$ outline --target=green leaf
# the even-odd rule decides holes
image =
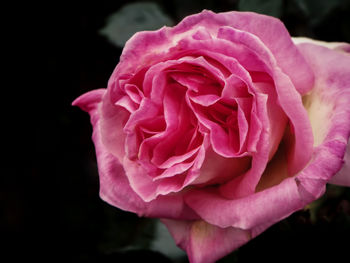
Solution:
[[[282,13],[282,0],[240,0],[238,5],[238,9],[241,11],[251,11],[276,17],[281,17]]]
[[[184,261],[182,260],[187,258],[185,252],[176,246],[174,239],[173,239],[165,225],[158,220],[157,219],[157,223],[155,226],[155,230],[154,235],[155,237],[152,242],[150,248],[154,251],[160,252],[161,253],[165,255],[169,258],[174,262],[182,262]]]
[[[127,4],[107,18],[107,22],[105,27],[100,30],[100,34],[106,37],[112,43],[119,47],[123,47],[125,43],[131,36],[137,32],[141,31],[152,30],[156,30],[164,26],[170,26],[174,24],[170,17],[165,14],[158,6],[156,3],[146,2],[137,2],[135,3]]]
[[[310,23],[314,26],[319,24],[327,18],[331,13],[337,9],[341,9],[343,7],[341,6],[349,5],[350,1],[348,0],[295,0],[295,3],[304,14],[310,19]]]

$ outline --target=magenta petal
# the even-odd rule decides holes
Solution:
[[[221,184],[226,182],[246,172],[250,168],[251,162],[251,157],[231,158],[225,158],[213,151],[211,147],[206,150],[205,155],[205,161],[204,161],[200,171],[200,176],[192,184],[206,185]]]
[[[191,100],[195,103],[206,107],[214,104],[220,100],[220,97],[216,95],[203,95],[195,96],[190,94],[192,93],[188,93]]]
[[[344,164],[342,168],[338,173],[333,176],[329,182],[329,183],[339,185],[346,186],[350,187],[350,140],[348,143],[347,150],[344,157]]]
[[[107,93],[105,89],[97,89],[84,94],[78,98],[73,102],[73,105],[78,106],[82,109],[90,113],[92,123],[94,127],[98,119],[101,126],[101,136],[104,144],[107,149],[111,153],[120,161],[122,160],[125,154],[124,150],[124,146],[125,136],[123,133],[123,126],[125,122],[129,115],[124,109],[115,106],[110,103],[108,91]]]
[[[313,81],[313,75],[311,69],[292,41],[290,35],[281,21],[275,18],[248,12],[229,12],[221,14],[226,18],[227,23],[224,24],[243,31],[248,32],[258,37],[262,42],[273,54],[279,67],[288,75],[299,93],[304,94],[311,89]],[[286,56],[294,59],[285,59]],[[276,39],[276,33],[278,36]]]
[[[125,87],[125,91],[126,93],[134,103],[140,104],[143,97],[144,97],[142,93],[138,88],[136,85],[132,84],[126,84]]]
[[[248,92],[247,84],[240,78],[239,77],[232,74],[231,76],[226,79],[225,87],[223,89],[222,93],[222,97],[225,98],[231,99],[236,98],[249,97],[250,94]]]
[[[270,143],[271,147],[270,152],[270,159],[274,155],[280,143],[282,137],[285,131],[288,120],[287,116],[286,116],[278,102],[277,94],[274,87],[272,83],[266,82],[254,82],[254,86],[260,90],[263,93],[268,95],[268,99],[267,104],[269,105],[267,108],[270,125]]]
[[[290,77],[282,72],[281,68],[278,67],[273,53],[271,53],[260,39],[248,32],[244,32],[230,27],[223,27],[219,29],[218,37],[235,42],[239,42],[259,55],[266,64],[268,70],[274,81],[279,103],[287,116],[288,116],[293,128],[292,127],[293,140],[290,145],[294,145],[288,154],[289,156],[289,170],[291,174],[295,174],[303,168],[309,162],[312,152],[312,147],[313,141],[312,132],[307,113],[303,107],[301,97],[291,81]],[[312,82],[307,84],[311,86]],[[309,68],[307,64],[305,67]]]
[[[123,130],[124,126],[128,119],[130,115],[125,109],[111,104],[109,93],[107,92],[103,99],[100,113],[101,115],[100,125],[101,127],[101,136],[103,143],[109,152],[115,156],[121,164],[125,154],[125,144],[126,136]]]
[[[131,188],[146,202],[154,200],[158,195],[157,190],[159,183],[153,181],[152,177],[149,175],[147,170],[136,161],[133,161],[126,157],[125,156],[123,163],[123,167],[126,167],[125,172],[128,179],[130,183]]]
[[[319,157],[324,161],[324,163],[313,161],[315,171],[307,175],[305,174],[300,177],[307,178],[310,182],[308,186],[310,192],[318,193],[316,180],[323,180],[323,183],[330,181],[331,182],[349,185],[349,154],[345,151],[349,147],[350,125],[349,121],[350,119],[350,57],[348,54],[313,44],[300,44],[298,47],[312,67],[315,73],[316,79],[316,84],[311,93],[304,97],[305,106],[309,115],[315,140],[315,147],[319,153]],[[334,181],[330,180],[334,177]]]
[[[117,78],[127,72],[135,72],[146,65],[151,61],[158,62],[165,56],[169,54],[170,50],[175,46],[183,39],[190,36],[193,41],[205,41],[198,39],[203,39],[211,41],[217,34],[218,29],[223,26],[227,26],[251,33],[257,36],[274,55],[278,64],[287,75],[292,76],[292,82],[300,93],[304,94],[311,88],[312,80],[312,73],[290,38],[290,36],[282,23],[278,20],[274,18],[254,13],[244,12],[229,12],[216,14],[210,11],[205,10],[202,12],[185,18],[179,24],[172,28],[164,27],[156,31],[147,31],[136,33],[126,44],[120,59],[120,61],[109,82],[112,85]],[[221,50],[225,49],[221,43],[220,45]],[[285,59],[286,56],[294,59]],[[278,33],[278,38],[275,37]]]
[[[198,190],[189,192],[186,197],[186,202],[203,220],[220,227],[239,227],[245,229],[251,229],[259,225],[266,223],[272,224],[286,217],[322,195],[325,190],[325,184],[341,169],[346,148],[349,141],[350,125],[348,121],[350,117],[350,110],[349,67],[350,57],[341,53],[325,48],[309,44],[301,44],[299,48],[315,72],[316,84],[310,96],[305,98],[306,108],[313,126],[313,130],[317,145],[314,150],[311,160],[306,167],[293,178],[289,177],[278,184],[251,195],[239,199],[231,200],[222,197],[219,192]],[[273,178],[278,178],[278,173],[284,169],[271,169],[270,173],[277,173]],[[315,104],[317,112],[313,112]]]
[[[97,109],[99,105],[102,100],[103,96],[106,92],[106,89],[96,89],[98,90],[93,90],[86,93],[80,96],[71,103],[73,104],[71,105],[80,107],[81,109],[89,113],[91,112],[95,112]]]
[[[216,191],[195,190],[188,193],[185,198],[186,203],[202,218],[211,224],[221,227],[227,227],[231,226],[246,229],[251,229],[262,224],[272,224],[277,222],[303,207],[323,194],[325,190],[325,184],[334,173],[339,170],[342,164],[341,154],[345,147],[344,143],[336,142],[326,143],[315,151],[312,162],[294,178],[288,177],[278,184],[246,197],[233,200],[229,200],[223,197]],[[283,169],[277,167],[278,169],[267,170],[272,173],[271,178],[277,178],[282,175]]]
[[[231,200],[221,197],[218,193],[214,192],[196,190],[188,193],[185,200],[188,205],[202,218],[211,224],[221,227],[236,227],[244,229],[250,229],[261,224],[268,223],[274,223],[286,217],[295,211],[302,208],[305,204],[300,196],[298,186],[296,182],[293,178],[288,178],[279,185],[251,195],[239,199]]]
[[[93,126],[93,134],[92,138],[95,145],[100,181],[100,194],[101,198],[110,204],[124,210],[136,213],[142,216],[169,218],[197,219],[197,217],[191,209],[184,203],[182,194],[178,194],[170,196],[160,197],[146,204],[130,187],[129,182],[122,166],[116,157],[108,151],[101,139],[101,114],[99,111],[106,89],[101,89],[85,93],[74,101],[73,105],[81,107],[84,110],[89,112],[91,118],[91,122]]]
[[[236,198],[240,198],[251,194],[255,192],[255,189],[266,166],[268,161],[269,155],[270,144],[269,143],[269,134],[270,126],[267,115],[267,108],[266,104],[267,100],[267,95],[263,94],[256,94],[257,107],[257,111],[259,115],[259,119],[263,125],[262,126],[262,130],[259,134],[259,140],[257,146],[257,151],[252,156],[252,166],[246,173],[239,176],[224,184],[220,185],[220,193],[227,198],[232,199]]]
[[[199,148],[199,147],[196,148],[190,151],[185,153],[185,154],[178,156],[173,156],[168,159],[163,163],[157,166],[158,168],[165,169],[172,167],[173,165],[181,163],[190,158],[198,152]]]
[[[164,178],[171,177],[176,175],[181,174],[185,172],[193,165],[194,161],[191,162],[181,163],[176,164],[171,167],[167,169],[161,174],[153,179],[155,181]]]
[[[124,96],[118,100],[115,104],[116,106],[120,106],[124,108],[130,112],[130,113],[134,112],[137,108],[138,105],[133,102],[130,98],[131,97],[125,96]]]
[[[171,177],[165,177],[155,180],[149,175],[147,170],[141,165],[136,161],[132,161],[125,157],[124,161],[123,166],[128,168],[125,171],[130,183],[131,188],[136,192],[138,196],[142,198],[146,202],[154,201],[162,195],[175,194],[183,189],[186,184],[186,174],[177,174]],[[179,169],[183,169],[183,167],[179,167]]]
[[[134,132],[135,128],[135,127],[156,117],[159,115],[159,109],[151,99],[146,98],[141,101],[141,103],[139,109],[134,112],[130,115],[130,117],[125,125],[124,130],[127,133]]]
[[[237,101],[238,109],[237,120],[239,132],[240,150],[238,151],[243,151],[243,146],[246,145],[246,140],[248,132],[249,127],[250,113],[250,112],[252,108],[252,99],[248,98],[237,98],[236,101]]]
[[[193,39],[200,40],[211,39],[212,37],[210,33],[210,32],[207,31],[205,27],[199,26],[197,29],[197,30],[192,36]]]
[[[150,99],[145,98],[141,102],[140,108],[133,112],[127,120],[123,128],[123,131],[115,130],[113,131],[107,130],[107,132],[111,132],[112,134],[118,132],[115,136],[125,137],[125,144],[124,148],[127,155],[129,159],[134,159],[138,156],[140,143],[139,139],[136,133],[135,129],[141,125],[153,120],[159,116],[159,109]],[[110,145],[114,145],[114,141],[110,141]],[[114,115],[115,118],[118,118],[118,115]],[[110,136],[108,133],[106,136]],[[119,138],[114,138],[117,140]],[[120,161],[123,162],[123,160]]]

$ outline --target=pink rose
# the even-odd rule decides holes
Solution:
[[[327,181],[350,186],[349,147],[345,156],[350,134],[350,45],[342,43],[326,43],[303,39],[292,40],[284,26],[278,19],[253,13],[231,12],[216,14],[207,10],[201,13],[187,17],[174,28],[164,27],[157,31],[136,33],[126,44],[118,64],[109,81],[107,89],[93,90],[79,97],[73,104],[90,113],[100,179],[100,194],[102,199],[118,208],[136,213],[141,216],[161,218],[180,247],[187,251],[190,262],[214,262],[255,237],[270,226],[323,195]]]

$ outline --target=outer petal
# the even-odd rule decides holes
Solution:
[[[287,116],[288,116],[293,129],[293,142],[290,142],[293,146],[288,154],[288,165],[289,172],[293,175],[304,167],[310,159],[312,152],[312,141],[313,141],[311,129],[307,115],[302,103],[300,95],[294,87],[290,77],[283,73],[278,65],[278,61],[274,55],[261,40],[254,35],[248,32],[242,31],[228,27],[221,27],[218,33],[218,37],[234,42],[240,43],[258,54],[261,59],[265,62],[269,73],[274,81],[279,103]],[[311,87],[312,82],[308,83]],[[309,73],[313,76],[312,72]]]
[[[323,46],[332,49],[342,52],[346,53],[350,53],[350,44],[343,42],[326,42],[312,39],[304,37],[292,37],[292,41],[296,44],[307,43],[311,43],[313,44]]]
[[[83,110],[89,113],[92,118],[94,116],[99,117],[95,114],[98,109],[98,107],[102,100],[104,93],[105,95],[106,89],[97,89],[88,92],[80,96],[71,103],[73,104],[71,105],[80,107]],[[96,125],[97,119],[91,119],[92,125]]]
[[[131,188],[122,166],[118,160],[105,146],[102,140],[101,128],[103,124],[101,119],[103,115],[101,112],[103,107],[103,102],[106,89],[94,90],[82,95],[73,102],[73,106],[78,106],[90,114],[93,131],[92,139],[94,140],[98,166],[100,182],[100,195],[103,200],[112,205],[124,210],[136,213],[141,216],[187,219],[194,219],[198,218],[190,208],[184,204],[182,193],[169,196],[162,196],[148,203],[144,202]]]
[[[278,185],[257,193],[239,199],[231,200],[225,198],[215,191],[210,191],[198,190],[189,192],[185,199],[187,204],[202,218],[209,223],[223,228],[230,227],[235,227],[247,230],[259,225],[266,223],[273,224],[286,217],[295,211],[300,209],[306,204],[300,195],[299,191],[299,187],[296,181],[292,178],[288,178]]]
[[[305,94],[310,88],[313,81],[313,77],[309,68],[291,40],[287,30],[279,20],[274,18],[249,12],[229,12],[216,14],[210,11],[204,10],[203,12],[187,17],[173,28],[164,27],[156,31],[147,31],[136,33],[126,44],[119,63],[110,79],[109,85],[114,86],[119,77],[126,72],[134,72],[143,67],[150,64],[150,60],[154,63],[163,59],[172,47],[176,46],[179,41],[189,35],[194,35],[194,38],[199,37],[195,34],[201,26],[206,29],[207,38],[216,36],[218,29],[223,26],[228,26],[236,28],[243,31],[249,32],[257,36],[268,48],[274,55],[278,64],[286,74],[290,76],[293,83],[300,93]],[[278,38],[275,37],[278,33]],[[286,59],[286,57],[293,59]]]
[[[209,224],[204,221],[185,221],[163,220],[162,221],[168,228],[178,246],[185,250],[187,252],[190,263],[210,263],[216,261],[247,242],[252,238],[251,231],[249,231],[231,227],[227,228],[220,228]]]
[[[268,162],[270,146],[268,137],[270,128],[267,115],[267,108],[266,104],[267,100],[267,96],[264,94],[257,94],[256,98],[258,103],[257,109],[256,109],[259,114],[259,119],[263,125],[263,128],[257,146],[257,152],[252,154],[252,164],[250,169],[246,173],[234,178],[230,181],[220,186],[220,193],[227,198],[232,199],[244,197],[253,194],[263,172]]]
[[[221,14],[227,18],[227,25],[231,26],[242,31],[245,31],[257,36],[273,54],[279,67],[288,75],[299,93],[304,94],[309,90],[313,82],[313,76],[312,71],[296,48],[290,38],[290,35],[281,21],[275,18],[250,12],[229,12]],[[287,58],[293,58],[291,59],[285,59]]]
[[[123,108],[112,105],[109,94],[108,90],[102,99],[100,114],[100,127],[101,137],[104,145],[110,153],[116,157],[121,164],[125,154],[124,148],[125,140],[125,134],[123,131],[126,122],[129,116],[129,112]]]
[[[329,183],[334,184],[346,186],[350,187],[350,141],[348,141],[347,151],[346,152],[344,158],[344,164],[341,170],[333,177],[331,179],[329,182]]]
[[[275,169],[267,169],[270,179],[273,183],[258,187],[259,192],[243,198],[232,200],[228,200],[222,197],[215,191],[208,191],[200,190],[189,192],[185,201],[206,221],[221,227],[239,227],[245,229],[251,229],[258,225],[277,222],[307,204],[321,196],[325,190],[325,184],[339,171],[343,164],[343,160],[346,148],[349,141],[350,129],[350,66],[350,56],[319,46],[311,44],[301,44],[299,48],[314,70],[316,78],[316,83],[313,90],[304,100],[305,106],[308,111],[315,139],[312,158],[307,166],[293,178],[289,177],[281,181],[275,179],[287,177],[281,173],[286,169],[282,167]],[[282,160],[277,160],[276,165],[281,165]],[[266,180],[266,175],[261,178]]]
[[[337,51],[331,49],[318,45],[319,42],[314,42],[318,44],[299,44],[298,47],[310,64],[315,72],[316,78],[315,87],[312,92],[303,98],[305,106],[308,112],[314,135],[315,141],[315,145],[319,149],[324,149],[324,156],[333,155],[338,156],[338,165],[333,165],[334,169],[330,172],[324,175],[323,180],[350,186],[349,153],[350,119],[350,56],[346,53],[338,52],[339,45],[330,46]],[[332,178],[339,169],[345,160],[345,164],[342,169],[334,178]],[[312,181],[317,180],[316,171]],[[348,148],[346,155],[345,153],[346,147]],[[329,162],[325,157],[325,162]]]
[[[332,110],[329,104],[324,101],[323,105],[320,105],[320,96],[314,96],[315,100],[314,104],[309,106],[309,114],[314,115],[312,116],[313,128],[314,132],[319,134],[318,138],[324,137],[324,134],[320,136],[320,133],[317,131],[323,130],[322,134],[326,132],[322,129],[318,130],[322,120],[317,120],[322,118],[326,119],[325,115]],[[346,186],[350,186],[350,141],[348,141],[347,145],[347,150],[344,157],[344,164],[341,170],[330,179],[329,183],[341,185]],[[341,52],[344,52],[344,55],[350,54],[350,44],[342,42],[325,42],[303,37],[294,37],[293,40],[294,44],[310,43],[321,46]],[[319,88],[315,92],[316,94],[321,93],[325,89],[324,82],[327,82],[326,78],[321,81],[321,85],[316,86]],[[342,87],[345,91],[350,89],[350,83],[346,84]],[[341,69],[342,71],[346,69],[349,73],[349,62],[348,66]],[[317,119],[317,115],[321,116],[320,112],[322,112],[322,116]],[[325,77],[322,71],[321,77]],[[313,114],[313,111],[317,111],[317,114]],[[322,65],[319,63],[318,68]],[[328,79],[330,75],[328,72]],[[318,109],[323,109],[321,111]],[[318,70],[321,71],[321,68]],[[347,58],[343,58],[343,60]]]

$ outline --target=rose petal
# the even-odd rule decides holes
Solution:
[[[279,145],[285,131],[288,120],[287,116],[286,116],[278,102],[277,94],[273,85],[273,84],[269,82],[254,82],[254,86],[260,90],[263,93],[268,95],[268,103],[267,101],[268,106],[267,108],[269,121],[270,125],[270,137],[269,135],[270,145],[271,149],[270,150],[269,158],[272,158],[276,151]]]
[[[97,118],[100,120],[102,139],[105,146],[119,161],[119,162],[123,159],[125,154],[124,149],[125,136],[123,132],[124,125],[129,115],[127,111],[119,107],[116,107],[110,103],[109,95],[108,90],[106,93],[106,89],[98,89],[84,94],[75,100],[73,103],[74,106],[78,106],[85,111],[89,112],[94,112],[95,108],[89,108],[92,107],[97,107],[99,104],[101,108],[100,112],[100,116],[97,114],[94,115],[91,113],[91,118]],[[92,120],[93,127],[96,121]],[[104,100],[104,103],[100,102]]]
[[[77,106],[83,110],[89,113],[94,113],[99,109],[97,109],[99,105],[102,100],[103,96],[106,92],[106,89],[97,89],[88,92],[80,96],[72,102],[72,106]],[[94,114],[90,116],[95,118],[91,119],[93,126],[97,121],[98,115]]]
[[[183,165],[177,165],[173,169],[169,168],[169,173],[172,173],[173,177],[167,177],[170,175],[165,172],[165,177],[159,178],[159,180],[155,180],[152,176],[154,166],[149,167],[147,164],[145,165],[142,160],[138,161],[138,160],[133,161],[125,157],[124,159],[123,166],[127,168],[125,172],[129,180],[131,188],[146,202],[154,200],[161,195],[166,195],[172,193],[177,193],[190,184],[200,175],[199,170],[204,160],[206,143],[203,143],[199,150],[191,168],[191,164]],[[181,169],[184,173],[179,173]]]
[[[316,79],[315,86],[311,93],[304,97],[304,103],[309,115],[315,140],[315,146],[324,152],[322,156],[326,163],[333,165],[324,171],[316,170],[314,173],[319,172],[320,176],[307,175],[314,181],[320,179],[326,181],[330,180],[341,167],[342,163],[346,162],[344,168],[335,178],[335,183],[338,181],[346,185],[349,183],[348,157],[345,153],[347,145],[349,145],[350,127],[350,106],[350,56],[342,52],[338,52],[322,46],[307,43],[299,44],[298,47],[312,67],[315,73]],[[310,185],[310,192],[317,191],[316,186]],[[330,162],[333,158],[335,163]],[[326,158],[331,159],[326,161]]]
[[[99,89],[84,94],[75,100],[72,104],[81,108],[89,113],[91,118],[91,122],[93,126],[93,140],[95,145],[100,181],[100,196],[106,202],[123,210],[136,213],[141,216],[183,219],[195,219],[199,217],[183,202],[183,193],[166,196],[161,196],[151,202],[145,203],[131,188],[123,167],[115,156],[110,153],[105,145],[102,141],[101,130],[101,106],[106,89]]]
[[[239,140],[233,140],[235,136],[231,136],[226,132],[224,128],[217,123],[209,119],[205,112],[206,108],[202,109],[197,105],[192,105],[193,110],[200,123],[207,128],[210,132],[210,138],[211,144],[215,152],[225,157],[238,157],[247,154],[245,153],[241,154],[236,152],[239,146]]]
[[[265,62],[268,72],[274,81],[279,103],[293,126],[292,132],[293,138],[291,145],[291,150],[288,154],[289,173],[295,174],[303,168],[310,159],[312,152],[312,133],[307,114],[302,104],[300,95],[295,88],[289,77],[281,71],[276,62],[276,58],[260,39],[248,32],[244,32],[230,27],[220,27],[217,37],[226,39],[236,43],[240,43],[258,54],[261,59]]]
[[[298,47],[312,67],[317,77],[315,87],[311,94],[312,98],[306,106],[309,111],[315,138],[322,136],[314,141],[320,142],[315,148],[310,162],[297,176],[284,179],[280,184],[277,180],[270,185],[278,184],[269,188],[262,187],[261,191],[243,198],[232,200],[228,200],[222,197],[218,191],[210,191],[198,190],[189,192],[186,197],[186,202],[203,220],[220,227],[239,227],[243,229],[249,229],[265,223],[274,223],[286,217],[295,211],[300,209],[323,194],[325,190],[325,184],[342,168],[344,155],[348,143],[350,132],[350,125],[348,121],[350,117],[350,90],[349,86],[350,80],[349,57],[339,52],[311,44],[300,44]],[[309,107],[314,103],[326,106],[326,114],[322,111],[317,111],[323,114],[313,114]],[[270,178],[284,177],[282,168],[267,169]],[[326,125],[323,129],[315,129],[315,126],[321,123]],[[283,159],[275,163],[281,165]],[[278,174],[280,170],[283,174]],[[264,175],[261,180],[265,180]],[[329,107],[330,102],[333,106]]]
[[[348,141],[347,148],[343,161],[344,161],[344,164],[342,168],[338,173],[333,176],[329,182],[329,183],[339,185],[346,186],[350,187],[350,141]]]
[[[153,179],[154,181],[159,180],[165,178],[171,177],[176,175],[181,174],[187,171],[193,166],[194,160],[190,162],[184,162],[176,164],[171,167],[167,169],[161,174]]]
[[[241,98],[250,97],[250,95],[248,92],[248,88],[245,82],[239,77],[232,74],[232,75],[227,78],[226,81],[225,86],[223,89],[222,94],[221,94],[223,98],[232,99],[237,98]]]
[[[259,140],[257,146],[256,153],[252,153],[252,164],[250,169],[246,173],[239,176],[224,184],[220,185],[220,194],[226,198],[231,199],[240,198],[251,194],[255,192],[255,189],[266,166],[268,161],[269,155],[270,144],[269,143],[269,136],[270,126],[267,115],[267,95],[263,94],[256,94],[256,112],[260,121],[262,125],[262,129],[259,135]],[[258,125],[259,122],[254,123],[254,125]]]
[[[178,218],[179,216],[188,219],[198,218],[195,215],[184,203],[181,195],[176,195],[164,197],[161,197],[149,203],[142,201],[130,187],[123,168],[122,166],[116,157],[110,153],[102,142],[100,133],[101,117],[101,104],[106,91],[104,88],[99,90],[94,90],[84,94],[78,98],[72,103],[74,106],[78,106],[89,113],[91,118],[91,122],[93,126],[93,139],[95,146],[98,165],[100,178],[100,195],[103,200],[121,209],[142,215],[156,217]]]
[[[244,145],[246,145],[246,140],[248,132],[249,126],[250,114],[252,106],[252,99],[250,98],[238,98],[236,99],[238,107],[237,116],[237,120],[239,132],[239,136],[240,146],[239,150],[240,152],[244,150]]]
[[[229,12],[216,14],[210,11],[205,10],[202,12],[185,18],[179,24],[172,28],[164,27],[156,31],[147,31],[136,33],[126,44],[118,64],[110,79],[108,86],[114,86],[125,73],[136,72],[143,67],[150,65],[150,60],[153,64],[159,62],[174,51],[171,49],[178,45],[178,43],[190,35],[192,40],[197,42],[204,41],[191,36],[199,36],[198,32],[201,27],[205,33],[198,38],[207,41],[211,41],[210,37],[216,37],[219,28],[223,26],[229,26],[244,31],[249,32],[259,37],[264,44],[274,55],[278,64],[286,74],[290,76],[293,83],[299,92],[304,94],[310,89],[313,79],[310,69],[300,54],[291,40],[287,30],[281,22],[274,18],[254,13],[244,12]],[[222,51],[227,50],[223,44],[216,45],[217,40],[210,42]],[[286,54],[294,59],[285,59]],[[245,51],[242,56],[246,56]],[[276,33],[279,37],[276,39]],[[269,27],[265,27],[268,23]],[[250,57],[247,61],[251,61]],[[240,52],[237,52],[238,56]]]
[[[209,224],[204,221],[193,221],[165,220],[161,220],[167,227],[174,238],[177,245],[186,251],[191,263],[205,263],[214,262],[250,240],[252,237],[250,231],[230,227],[228,228],[220,228]]]
[[[134,103],[140,104],[143,97],[144,97],[142,93],[136,85],[132,84],[126,84],[125,87],[125,91],[126,93]]]
[[[350,45],[349,43],[341,42],[328,42],[312,39],[304,37],[292,37],[292,41],[296,44],[307,43],[311,43],[313,44],[323,46],[332,49],[342,52],[346,53],[350,53]]]
[[[191,38],[188,37],[181,40],[178,44],[176,48],[182,50],[183,54],[187,49],[187,54],[194,56],[203,56],[211,64],[217,68],[223,73],[224,77],[228,78],[232,72],[234,74],[239,77],[245,77],[245,74],[235,74],[235,73],[243,71],[247,72],[254,71],[263,71],[265,66],[262,60],[253,52],[243,45],[232,42],[225,39],[216,38],[216,39],[203,40],[199,40],[195,41]]]
[[[287,168],[287,164],[286,155],[287,157],[285,143],[282,142],[279,146],[273,157],[268,164],[263,174],[260,179],[258,184],[256,188],[256,192],[259,192],[272,187],[279,184],[280,183],[285,179],[289,177]]]
[[[204,161],[200,171],[200,176],[191,184],[197,184],[200,186],[218,184],[224,183],[246,172],[250,168],[251,162],[251,157],[248,156],[239,158],[225,158],[219,155],[215,152],[210,148],[206,150],[205,157],[205,161]]]
[[[166,169],[171,167],[175,165],[183,162],[195,155],[198,152],[199,148],[199,147],[196,148],[190,151],[185,153],[182,155],[177,155],[173,156],[168,159],[163,163],[157,166],[158,167],[162,169]]]
[[[262,42],[273,54],[279,67],[288,75],[299,93],[304,94],[309,91],[313,81],[313,73],[303,57],[293,43],[287,30],[281,21],[273,17],[249,12],[228,12],[222,14],[225,16],[227,23],[225,24],[237,29],[248,32],[258,37]],[[294,59],[285,59],[287,54],[291,57]],[[278,38],[275,37],[277,33]]]
[[[138,156],[139,152],[140,142],[141,144],[140,138],[138,137],[135,129],[152,120],[160,115],[159,111],[160,111],[158,107],[150,100],[148,98],[144,98],[141,103],[139,109],[132,113],[125,124],[122,131],[117,131],[119,132],[119,136],[124,135],[125,137],[125,150],[127,155],[129,159],[134,159]],[[111,140],[110,143],[112,145],[115,143]],[[105,136],[109,136],[108,134]]]
[[[120,106],[124,108],[131,113],[132,113],[136,110],[138,105],[131,100],[129,96],[124,96],[118,100],[115,104],[116,106]]]
[[[296,181],[292,178],[288,178],[280,184],[276,186],[254,194],[242,198],[231,200],[225,198],[215,191],[194,190],[188,193],[185,198],[186,203],[202,218],[209,223],[221,227],[235,227],[243,229],[251,229],[254,227],[268,222],[272,224],[281,220],[297,210],[302,208],[305,204],[300,196],[298,187]]]

